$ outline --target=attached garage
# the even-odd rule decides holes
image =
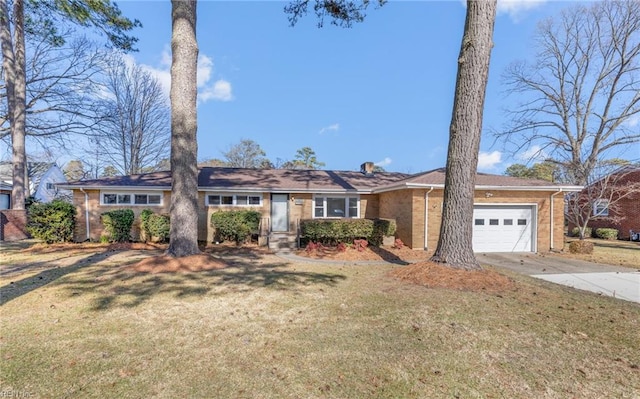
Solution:
[[[535,205],[475,205],[473,221],[473,246],[474,252],[532,252],[536,251],[535,245],[536,219]]]

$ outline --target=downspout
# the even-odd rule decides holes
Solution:
[[[85,199],[85,213],[86,233],[86,241],[90,241],[90,231],[89,212],[88,208],[89,204],[89,197],[87,192],[85,192],[83,188],[80,188],[80,192],[84,193]]]
[[[550,251],[554,251],[554,196],[563,192],[563,191],[564,190],[560,189],[556,192],[551,194],[550,199]]]
[[[428,250],[428,215],[429,209],[428,205],[429,193],[435,189],[431,186],[429,190],[425,192],[425,207],[424,228],[424,250]]]

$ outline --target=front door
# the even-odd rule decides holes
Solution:
[[[271,231],[276,232],[286,232],[289,230],[288,209],[288,203],[289,198],[288,194],[272,194],[271,199]]]

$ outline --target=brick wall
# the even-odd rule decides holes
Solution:
[[[213,213],[218,211],[245,210],[254,210],[261,213],[263,220],[268,220],[270,212],[271,202],[270,193],[262,193],[263,207],[250,207],[244,206],[240,207],[226,206],[206,206],[205,197],[207,193],[200,192],[198,198],[199,219],[198,236],[198,240],[208,242],[212,242],[214,238],[214,230],[211,224],[211,217]],[[295,207],[291,205],[290,210]],[[290,225],[292,222],[290,216]]]
[[[618,239],[630,240],[630,230],[640,231],[640,195],[636,195],[618,201],[616,205],[617,212],[611,208],[610,213],[611,216],[619,216],[619,220],[605,219],[590,220],[587,226],[594,230],[598,228],[613,228],[619,230]],[[572,223],[569,227],[570,231],[575,227]]]
[[[611,216],[620,220],[615,220],[605,218],[592,220],[588,222],[588,226],[594,230],[598,228],[612,228],[620,230],[617,238],[627,240],[630,238],[630,230],[636,231],[640,230],[640,193],[633,193],[627,197],[619,200],[616,203],[609,211]],[[623,175],[615,184],[624,187],[631,184],[636,184],[640,183],[640,169]],[[576,227],[574,223],[569,223],[568,230],[570,232]]]
[[[424,244],[415,233],[414,202],[414,193],[410,190],[400,190],[380,194],[379,201],[380,218],[396,219],[397,227],[396,237],[403,241],[407,245],[415,249],[422,249]]]
[[[361,210],[361,217],[370,218],[377,217],[395,219],[398,227],[396,236],[413,249],[425,249],[425,210],[428,210],[427,241],[427,248],[432,250],[436,248],[442,217],[443,190],[433,190],[428,195],[428,203],[425,202],[426,189],[408,189],[383,193],[378,195],[364,195],[360,196]],[[537,248],[539,252],[547,252],[551,247],[550,198],[551,192],[511,191],[497,191],[493,190],[490,197],[485,196],[485,191],[476,191],[475,203],[510,204],[537,204]],[[103,227],[100,221],[100,214],[109,210],[120,209],[121,207],[100,205],[99,190],[87,190],[89,206],[89,235],[92,240],[99,240]],[[312,194],[308,193],[301,194],[292,193],[290,198],[289,217],[291,231],[295,231],[297,220],[312,218],[313,212]],[[205,192],[198,194],[198,240],[213,241],[213,230],[210,225],[211,214],[219,209],[229,210],[233,208],[205,206]],[[562,250],[564,241],[564,204],[562,194],[554,196],[553,246],[554,250]],[[86,200],[83,192],[74,191],[74,205],[78,206],[75,236],[76,241],[84,241],[87,237],[84,205]],[[163,206],[131,206],[136,216],[133,231],[134,240],[139,237],[139,216],[142,210],[150,209],[158,213],[169,213],[170,201],[170,191],[164,191]],[[263,193],[263,206],[255,209],[261,212],[266,221],[270,218],[270,193]]]
[[[417,189],[413,190],[402,190],[380,194],[380,217],[396,219],[398,226],[397,237],[414,249],[424,249],[425,245],[425,196],[428,190]],[[542,252],[548,252],[552,247],[551,239],[550,202],[551,192],[509,191],[501,191],[491,190],[491,196],[487,197],[485,191],[477,191],[473,203],[482,204],[537,204],[537,251]],[[442,218],[443,196],[443,190],[433,190],[428,195],[428,202],[426,206],[428,210],[427,239],[427,249],[435,250],[439,235]],[[553,250],[563,250],[564,240],[564,205],[563,198],[560,194],[554,197]]]
[[[88,197],[89,235],[89,239],[93,241],[98,241],[103,231],[103,226],[100,218],[102,213],[118,209],[133,209],[135,217],[132,229],[132,239],[137,240],[140,236],[140,213],[145,209],[150,209],[157,213],[169,213],[170,201],[171,194],[170,191],[163,192],[163,206],[144,205],[128,206],[116,205],[100,205],[100,190],[85,190]],[[74,241],[81,242],[87,240],[87,236],[85,204],[85,193],[75,190],[73,191],[73,203],[76,207],[76,224],[74,234]]]
[[[29,236],[26,231],[27,215],[25,210],[0,210],[0,241],[16,241],[29,238]]]

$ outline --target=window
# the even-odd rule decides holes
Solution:
[[[604,199],[599,199],[594,202],[593,211],[593,216],[609,216],[609,201]]]
[[[46,183],[46,189],[49,190],[53,190],[55,188],[53,183]]]
[[[208,194],[206,197],[206,202],[208,206],[262,206],[262,195],[240,194]]]
[[[316,218],[320,218],[324,217],[324,206],[325,208],[324,202],[324,198],[320,197],[316,198],[315,197],[314,213],[314,217]]]
[[[221,204],[224,205],[233,205],[233,196],[221,196]]]
[[[10,194],[0,194],[0,209],[10,209]]]
[[[359,218],[359,197],[343,197],[339,196],[329,197],[323,197],[319,196],[314,198],[314,218]]]
[[[514,225],[513,224],[513,219],[504,219],[503,221],[503,225],[508,226]]]
[[[527,225],[527,220],[525,219],[518,219],[517,221],[517,225]]]
[[[480,226],[484,225],[484,219],[476,219],[475,218],[474,223],[476,226]]]
[[[499,219],[490,219],[489,222],[490,225],[499,225]]]
[[[135,194],[134,197],[134,203],[138,205],[159,205],[161,202],[161,196],[159,195],[139,194]]]
[[[107,193],[103,192],[101,195],[101,204],[106,205],[162,205],[162,194],[138,193]]]

